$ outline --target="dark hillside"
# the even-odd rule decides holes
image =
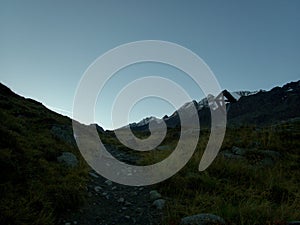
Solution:
[[[300,116],[300,109],[299,105],[300,101],[300,81],[296,82],[292,82],[287,84],[282,87],[276,87],[269,91],[265,92],[261,91],[256,94],[240,98],[238,102],[231,105],[228,115],[229,123],[238,124],[245,124],[268,125]]]
[[[49,110],[40,103],[30,99],[26,99],[15,94],[8,88],[0,83],[0,105],[1,109],[0,114],[1,121],[0,128],[0,224],[55,224],[56,219],[67,210],[73,209],[79,206],[83,200],[83,190],[85,186],[86,168],[73,141],[71,125],[71,120]],[[63,152],[68,152],[74,154],[78,160],[77,166],[72,167],[58,162],[57,157],[61,156]]]

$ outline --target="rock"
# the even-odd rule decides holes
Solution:
[[[235,146],[233,146],[231,150],[231,152],[235,154],[236,155],[244,156],[246,152],[246,150]]]
[[[220,217],[212,214],[196,214],[198,215],[194,215],[182,218],[180,224],[181,225],[216,225],[225,224],[225,220]]]
[[[225,151],[220,153],[222,154],[224,158],[231,159],[239,160],[244,159],[245,159],[243,156],[234,154],[226,151],[225,153]]]
[[[140,208],[136,208],[136,212],[138,213],[142,213],[144,211]]]
[[[61,156],[57,157],[57,160],[58,162],[66,164],[69,167],[76,167],[78,165],[78,161],[76,156],[72,153],[68,152],[63,152]]]
[[[105,134],[105,133],[104,129],[97,124],[95,124],[96,128],[96,129],[98,132],[99,133]]]
[[[152,205],[152,207],[153,205],[156,209],[161,210],[163,209],[165,204],[165,200],[163,199],[158,199],[154,201]]]
[[[117,202],[122,203],[126,200],[125,199],[121,197],[121,198],[118,199]]]
[[[71,225],[71,223],[70,222],[66,222],[65,225]]]
[[[103,188],[99,186],[95,186],[94,189],[98,194],[102,189]]]
[[[150,200],[153,201],[154,201],[161,198],[162,197],[160,193],[159,194],[157,190],[154,190],[150,191],[149,195],[150,193]]]
[[[73,135],[73,131],[71,126],[63,125],[53,125],[51,129],[51,132],[53,136],[62,141],[72,145],[76,145],[76,142]]]
[[[99,177],[96,173],[92,172],[89,172],[89,175],[94,178],[99,178]]]
[[[170,146],[168,145],[161,145],[163,146],[159,146],[155,149],[160,150],[169,150],[170,148]]]
[[[106,184],[109,186],[113,185],[112,184],[112,181],[108,180],[106,180],[105,183]]]
[[[260,145],[261,147],[261,143],[257,141],[255,141],[250,144],[251,148],[259,148]]]
[[[262,166],[267,166],[265,167],[272,166],[276,163],[270,158],[268,157],[261,160],[263,161],[260,162]]]
[[[130,202],[126,201],[125,204],[125,206],[128,206],[132,205]]]
[[[300,221],[290,221],[286,223],[288,224],[286,225],[300,225]]]
[[[129,220],[130,218],[131,217],[127,215],[123,217],[125,217],[125,218]]]
[[[258,152],[264,155],[264,156],[272,158],[274,160],[279,159],[281,158],[281,154],[278,152],[270,150],[262,150]]]

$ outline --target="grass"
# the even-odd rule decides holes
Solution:
[[[285,123],[270,127],[258,128],[253,126],[233,127],[228,127],[221,151],[229,149],[235,146],[252,149],[253,153],[259,150],[273,150],[281,153],[282,157],[274,166],[268,167],[262,167],[250,158],[247,160],[229,160],[219,155],[210,167],[205,171],[200,173],[197,169],[208,139],[209,132],[205,130],[201,132],[199,144],[194,155],[190,161],[180,172],[169,179],[156,185],[164,197],[168,199],[168,204],[165,211],[164,224],[179,224],[180,218],[191,215],[201,213],[212,213],[221,216],[230,224],[284,224],[288,221],[293,220],[299,220],[300,216],[300,193],[299,189],[300,183],[300,172],[299,168],[300,164],[299,155],[300,125],[297,121],[296,123]],[[159,151],[154,154],[149,153],[144,155],[141,164],[151,164],[159,161],[168,156],[172,152],[164,151]]]
[[[51,132],[51,126],[60,124],[71,126],[71,121],[67,118],[51,112],[40,104],[17,97],[11,97],[9,100],[0,98],[0,105],[9,102],[8,106],[0,111],[1,122],[0,129],[0,224],[17,225],[42,225],[48,225],[57,224],[59,217],[68,210],[76,209],[84,202],[85,196],[84,196],[87,178],[87,166],[81,157],[77,148],[73,145],[67,143],[53,136]],[[64,151],[71,152],[76,155],[79,160],[79,165],[74,168],[69,168],[64,165],[57,162],[56,158]]]

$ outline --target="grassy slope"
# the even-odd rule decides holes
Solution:
[[[58,125],[71,126],[71,120],[48,110],[42,105],[32,100],[25,99],[16,95],[1,87],[0,104],[1,108],[0,115],[1,120],[0,131],[0,224],[41,224],[45,225],[57,223],[57,218],[67,210],[75,208],[81,204],[85,196],[83,196],[87,174],[87,168],[74,145],[65,142],[53,136],[51,129],[53,125]],[[73,152],[80,160],[79,166],[72,169],[65,166],[57,162],[56,157],[60,155],[64,151]]]
[[[230,224],[285,224],[285,221],[300,219],[300,156],[299,152],[300,142],[300,122],[292,122],[270,127],[261,128],[249,127],[235,127],[228,128],[221,150],[225,150],[230,149],[235,146],[253,149],[253,153],[247,156],[247,161],[228,160],[220,155],[206,171],[199,173],[197,169],[208,138],[208,131],[202,131],[200,141],[197,149],[192,159],[179,173],[167,180],[157,185],[162,194],[170,200],[166,210],[165,224],[177,224],[182,217],[200,213],[213,213],[222,217]],[[271,167],[263,167],[259,166],[259,155],[255,152],[261,149],[270,149],[281,153],[283,158]],[[159,151],[155,153],[145,154],[141,164],[151,164],[158,161],[167,156],[171,152],[163,151]],[[170,140],[172,140],[172,131],[169,135]],[[177,144],[173,140],[173,145]]]

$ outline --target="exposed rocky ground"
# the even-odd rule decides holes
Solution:
[[[87,187],[87,192],[88,198],[86,204],[76,212],[70,213],[61,219],[61,224],[65,225],[69,224],[94,225],[114,225],[119,224],[130,225],[134,224],[149,225],[157,225],[161,224],[162,216],[162,210],[164,205],[164,201],[159,193],[154,190],[150,187],[132,187],[118,184],[105,179],[93,171],[92,170],[89,174],[90,181]]]
[[[106,179],[92,170],[89,173],[89,181],[86,189],[88,198],[84,206],[77,211],[69,214],[61,219],[61,224],[65,225],[69,224],[96,225],[114,225],[119,224],[130,225],[134,224],[149,225],[157,225],[161,224],[162,218],[162,211],[166,202],[159,193],[152,186],[140,187],[135,187],[118,184]],[[119,150],[113,146],[109,145],[105,145],[108,151],[120,160],[125,161],[128,163],[135,164],[138,158],[123,151]],[[73,166],[71,162],[69,166]]]

